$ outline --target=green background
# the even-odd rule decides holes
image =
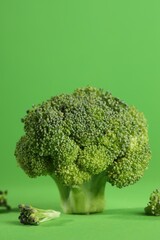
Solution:
[[[0,190],[9,190],[8,199],[13,208],[12,213],[5,213],[0,209],[0,236],[1,240],[38,239],[89,239],[146,239],[157,238],[160,234],[160,218],[144,216],[143,209],[147,204],[151,191],[160,186],[159,140],[160,136],[159,126],[160,118],[159,104],[160,96],[160,0],[51,0],[0,0]],[[144,176],[137,184],[120,190],[107,184],[106,189],[106,211],[102,214],[82,216],[62,214],[61,218],[41,225],[37,227],[20,225],[17,219],[18,215],[17,204],[22,203],[29,203],[40,208],[53,208],[60,211],[59,197],[57,189],[53,181],[48,176],[35,179],[30,179],[17,165],[14,155],[15,144],[23,133],[23,127],[20,120],[28,109],[34,104],[38,104],[54,95],[62,93],[71,93],[75,88],[88,86],[88,85],[102,88],[108,90],[121,99],[143,111],[148,121],[150,142],[152,153],[152,159],[149,167]]]

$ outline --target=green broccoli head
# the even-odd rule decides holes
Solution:
[[[103,175],[104,180],[120,188],[134,183],[142,177],[145,169],[147,168],[150,157],[150,152],[148,140],[147,124],[143,114],[137,111],[135,107],[131,107],[109,93],[99,89],[88,87],[86,88],[78,89],[72,94],[64,94],[54,97],[38,106],[34,106],[31,110],[27,111],[27,115],[21,120],[24,124],[25,135],[19,141],[16,146],[15,155],[19,164],[30,177],[34,177],[42,175],[50,175],[67,187],[78,186],[89,182],[93,177]]]
[[[159,216],[160,216],[160,189],[157,189],[153,191],[150,195],[149,201],[147,205],[144,209],[146,215]]]
[[[20,222],[21,223],[25,225],[39,225],[41,223],[46,222],[50,220],[52,220],[59,217],[61,213],[57,211],[48,209],[50,210],[39,209],[34,207],[30,205],[20,204],[18,207],[20,211],[20,214],[18,218],[19,218]]]

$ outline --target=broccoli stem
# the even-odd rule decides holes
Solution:
[[[100,174],[95,175],[89,180],[91,181],[86,182],[81,185],[71,186],[71,187],[63,185],[55,176],[51,176],[55,181],[58,187],[61,199],[62,208],[64,213],[71,214],[86,214],[102,212],[104,209],[105,203],[104,198],[104,194],[106,182],[106,178],[103,172]]]

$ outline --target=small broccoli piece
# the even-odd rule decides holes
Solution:
[[[149,203],[148,203],[146,208],[145,206],[145,210],[144,208],[146,214],[149,215],[159,216],[160,214],[160,189],[156,189],[156,190],[152,192],[149,199]]]
[[[146,120],[143,114],[134,107],[128,105],[111,94],[102,90],[91,87],[77,89],[71,94],[62,94],[54,97],[28,110],[26,116],[22,119],[25,133],[16,144],[15,155],[18,163],[28,176],[33,177],[48,175],[52,177],[58,186],[62,202],[62,207],[65,213],[90,213],[103,211],[104,207],[104,194],[106,182],[108,182],[112,185],[121,188],[136,183],[143,175],[148,166],[149,161],[151,156],[148,137],[148,129]]]
[[[29,205],[20,204],[19,206],[18,206],[20,210],[20,214],[19,219],[22,224],[29,225],[39,225],[40,223],[48,221],[59,217],[60,216],[60,212],[52,210],[45,210],[36,208]]]
[[[6,196],[8,192],[6,191],[0,191],[0,207],[4,207],[7,209],[5,210],[9,210],[12,208],[8,205],[7,201],[7,197]]]

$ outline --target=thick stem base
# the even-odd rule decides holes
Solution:
[[[60,193],[61,201],[62,208],[64,213],[71,214],[88,214],[102,212],[104,209],[105,204],[104,195],[106,180],[102,174],[101,175],[97,175],[93,176],[91,180],[88,182],[84,183],[81,185],[69,187],[64,185],[58,181],[58,180],[53,177],[58,187]]]

